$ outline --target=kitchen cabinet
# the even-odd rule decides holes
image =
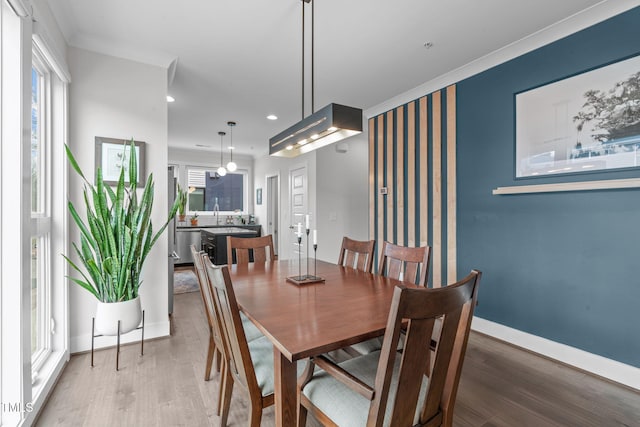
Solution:
[[[242,237],[247,238],[260,236],[260,226],[240,226],[238,227],[210,228],[201,230],[201,244],[202,248],[215,265],[222,265],[227,264],[227,236]],[[250,261],[252,261],[252,257],[250,254]]]

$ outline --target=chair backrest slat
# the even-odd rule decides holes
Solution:
[[[345,236],[343,239],[337,264],[350,267],[367,272],[371,272],[373,261],[373,256],[375,248],[375,240],[365,241],[359,241],[351,239]]]
[[[383,243],[381,259],[379,265],[378,274],[419,285],[423,286],[427,286],[431,252],[431,247],[427,246],[414,248],[395,245],[386,241]]]
[[[210,328],[214,328],[215,324],[215,316],[212,297],[211,293],[208,287],[207,279],[202,260],[202,252],[197,251],[194,245],[191,245],[190,248],[194,262],[194,266],[204,307],[205,314]]]
[[[264,262],[274,260],[274,252],[273,239],[271,234],[265,236],[248,238],[227,236],[227,264],[232,266],[234,251],[236,256],[236,263],[239,265],[249,264],[251,253],[253,254],[253,262]],[[269,250],[267,253],[267,247]]]

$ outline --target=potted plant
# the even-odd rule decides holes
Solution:
[[[190,218],[190,222],[191,226],[197,226],[198,224],[198,215],[197,210]]]
[[[184,222],[186,217],[187,192],[182,187],[178,185],[177,188],[178,213],[178,218],[179,222]]]
[[[99,301],[96,316],[95,328],[97,332],[106,335],[115,335],[117,331],[117,321],[121,320],[120,333],[125,333],[136,328],[141,321],[141,307],[138,293],[141,283],[141,272],[145,260],[151,249],[167,226],[170,218],[174,217],[178,208],[178,200],[174,202],[167,220],[154,235],[151,218],[154,193],[153,174],[148,175],[142,195],[138,199],[137,188],[138,167],[133,139],[130,146],[128,174],[129,182],[125,184],[125,167],[121,168],[119,178],[114,189],[104,183],[101,169],[97,168],[95,185],[89,182],[76,161],[69,147],[65,145],[67,157],[74,170],[84,181],[83,193],[86,210],[86,220],[81,218],[72,202],[68,202],[68,209],[80,232],[80,246],[73,242],[73,247],[80,262],[78,266],[68,256],[63,255],[70,266],[80,274],[81,278],[69,278],[74,282],[95,296]]]

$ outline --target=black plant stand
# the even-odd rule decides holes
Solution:
[[[95,335],[95,316],[92,319],[92,329],[91,352],[91,367],[95,366],[94,365],[94,338],[99,337],[105,336],[101,334]],[[141,330],[141,357],[144,353],[144,332],[145,316],[145,312],[146,311],[142,310],[142,320],[141,325],[134,329],[137,330]],[[117,335],[116,360],[116,371],[120,370],[119,369],[119,364],[120,342],[120,320],[118,320]]]

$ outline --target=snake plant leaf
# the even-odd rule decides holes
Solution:
[[[133,137],[130,141],[129,160],[129,180],[131,187],[135,189],[137,187],[138,173],[137,158],[134,141]]]
[[[84,273],[73,261],[63,254],[62,255],[72,268],[77,271],[82,275],[85,280],[81,282],[79,279],[75,279],[68,276],[70,279],[79,284],[84,288],[90,292],[95,296],[98,297],[98,294],[96,290],[90,283],[90,279],[88,279]]]
[[[70,149],[67,144],[64,144],[65,149],[67,157],[72,167],[76,172],[85,182],[87,181]]]

